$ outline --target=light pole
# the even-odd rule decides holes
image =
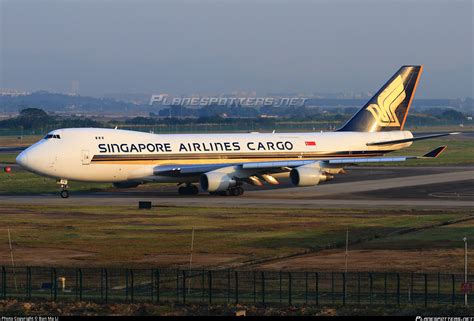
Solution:
[[[464,268],[465,272],[464,278],[464,282],[466,285],[468,281],[467,278],[467,250],[468,248],[467,237],[463,237],[465,253],[464,258]],[[468,294],[466,289],[464,294],[465,306],[469,305],[468,304]]]

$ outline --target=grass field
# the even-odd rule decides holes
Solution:
[[[154,207],[150,210],[140,210],[128,207],[95,207],[79,206],[73,207],[0,205],[0,224],[3,237],[0,233],[0,264],[11,264],[6,228],[9,228],[12,236],[16,265],[116,266],[147,267],[188,266],[192,229],[195,229],[193,267],[235,267],[267,261],[271,259],[289,257],[296,254],[334,252],[343,253],[347,228],[350,234],[351,250],[378,251],[382,248],[385,252],[415,249],[419,251],[440,251],[445,254],[417,264],[418,258],[414,257],[410,268],[449,271],[461,271],[463,254],[459,252],[459,258],[443,261],[457,249],[462,249],[463,243],[461,237],[465,235],[470,239],[474,239],[474,217],[469,210],[438,211],[434,210],[417,211],[405,210],[346,210],[266,209]],[[371,261],[366,270],[392,270],[396,263],[387,264],[382,255],[377,262]],[[322,268],[317,265],[296,264],[284,268]],[[355,264],[350,267],[357,270],[365,266]],[[411,256],[404,256],[399,259],[407,260]],[[344,265],[331,267],[337,270]],[[466,220],[456,224],[460,220]]]
[[[24,171],[18,171],[14,168],[11,173],[7,173],[2,170],[0,174],[0,193],[14,194],[43,193],[56,193],[61,189],[54,179],[42,177],[32,173]],[[112,188],[112,184],[108,183],[91,183],[75,182],[70,185],[70,192],[90,192],[103,190],[108,188]]]

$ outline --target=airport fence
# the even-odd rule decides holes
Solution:
[[[297,305],[309,304],[316,305],[420,305],[424,306],[441,304],[446,305],[464,304],[464,295],[461,288],[465,275],[440,273],[432,274],[415,273],[315,272],[212,270],[146,269],[84,268],[3,267],[1,268],[0,291],[0,299],[12,298],[25,300],[44,299],[55,301],[94,301],[106,303],[133,302],[158,302],[225,304],[264,304]],[[470,304],[474,301],[469,296]]]

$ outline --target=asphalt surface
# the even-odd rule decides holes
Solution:
[[[313,187],[296,188],[283,184],[280,188],[264,189],[249,186],[243,196],[237,197],[212,196],[204,193],[194,196],[178,196],[175,187],[158,187],[154,189],[129,189],[104,192],[88,193],[71,193],[71,197],[67,199],[62,199],[56,194],[34,195],[0,195],[0,202],[7,204],[68,205],[110,206],[112,205],[137,206],[138,201],[151,200],[154,206],[202,206],[225,207],[262,207],[273,208],[278,207],[311,208],[465,208],[474,207],[474,168],[467,166],[451,167],[384,167],[374,168],[368,167],[350,168],[347,175],[338,175],[334,181]]]

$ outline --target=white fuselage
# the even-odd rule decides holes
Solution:
[[[154,134],[124,130],[89,128],[59,129],[49,133],[50,138],[41,140],[18,155],[17,162],[27,169],[38,174],[59,179],[94,182],[120,182],[137,180],[169,182],[182,182],[184,178],[153,176],[154,168],[158,166],[188,164],[219,164],[281,160],[308,159],[323,159],[337,157],[377,156],[409,146],[411,142],[393,145],[367,146],[370,142],[395,140],[414,137],[409,131],[368,132],[286,133],[238,133],[216,134]],[[185,181],[197,181],[199,177],[187,177]]]

